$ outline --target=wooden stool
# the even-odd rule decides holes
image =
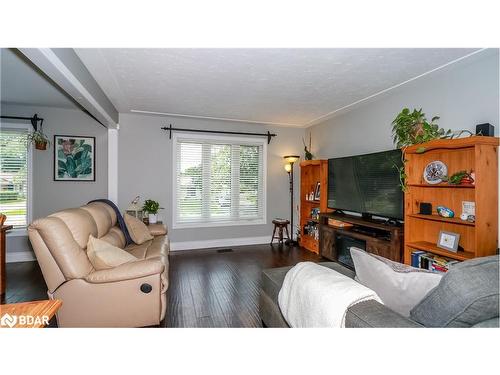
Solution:
[[[279,241],[279,243],[283,243],[283,229],[285,229],[286,233],[287,239],[290,239],[288,229],[288,225],[291,221],[284,219],[275,219],[271,222],[274,224],[273,236],[272,234],[271,245],[276,237]],[[278,230],[278,237],[275,236],[276,232],[277,228]]]

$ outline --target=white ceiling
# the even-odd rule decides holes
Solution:
[[[475,51],[475,49],[76,49],[76,52],[119,112],[147,111],[198,117],[208,117],[299,126],[307,126],[332,112],[444,65]]]
[[[23,56],[20,52],[5,48],[0,49],[0,82],[1,80],[0,92],[1,102],[4,103],[65,108],[76,108],[76,105],[57,87]]]

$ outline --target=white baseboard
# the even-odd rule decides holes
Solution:
[[[29,251],[21,251],[19,252],[7,252],[6,255],[6,263],[14,263],[18,262],[35,261],[36,259],[35,255],[33,252]]]
[[[208,248],[227,247],[248,245],[261,244],[265,244],[270,242],[270,236],[260,237],[248,237],[236,238],[224,239],[206,240],[194,241],[172,242],[170,245],[170,250],[173,251],[191,250]]]
[[[224,239],[205,240],[195,241],[172,242],[170,245],[170,251],[176,251],[191,250],[209,248],[228,247],[261,244],[266,244],[270,242],[270,236],[263,236],[261,237],[247,237]],[[10,263],[32,261],[36,260],[34,253],[29,251],[21,251],[19,252],[8,252],[6,255],[6,262]]]

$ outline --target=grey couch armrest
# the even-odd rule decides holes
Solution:
[[[350,307],[346,314],[345,326],[348,328],[367,328],[371,327],[376,328],[414,328],[423,327],[423,326],[395,312],[384,305],[374,300],[370,300],[368,301],[362,302]]]

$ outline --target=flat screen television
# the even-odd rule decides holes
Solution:
[[[361,155],[329,159],[328,164],[328,208],[345,211],[357,212],[367,216],[377,216],[399,220],[403,220],[403,195],[400,184],[399,169],[402,165],[400,149],[387,151]]]

